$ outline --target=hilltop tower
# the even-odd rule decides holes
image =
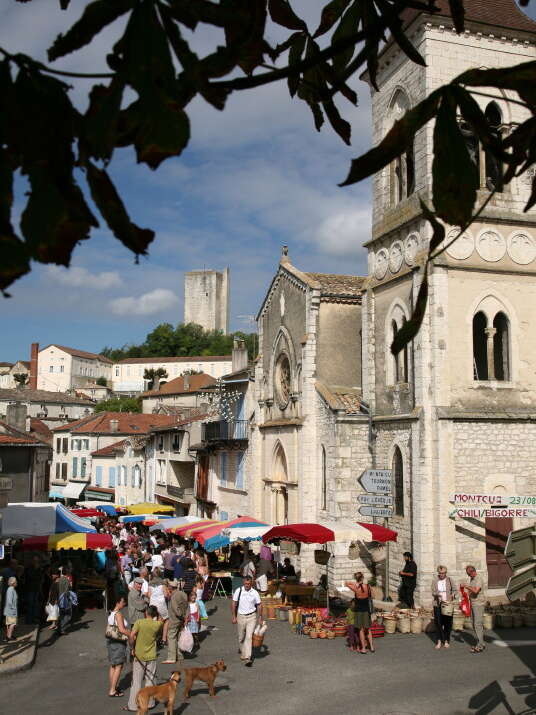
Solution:
[[[196,270],[185,273],[184,292],[184,322],[200,324],[205,330],[221,330],[226,335],[229,330],[229,291],[230,287],[229,274],[229,268],[225,268],[222,272],[211,269]]]

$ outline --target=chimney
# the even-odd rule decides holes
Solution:
[[[33,390],[37,390],[38,368],[38,363],[39,343],[32,343],[31,346],[30,376],[29,383],[29,388]]]
[[[8,404],[6,410],[6,422],[11,426],[25,433],[26,429],[27,406],[19,402]]]
[[[117,433],[118,432],[119,422],[117,419],[111,419],[110,422],[110,432],[115,433]]]
[[[244,340],[238,339],[235,338],[233,343],[232,358],[232,371],[233,373],[247,368],[248,364],[248,353],[246,345]]]
[[[190,376],[189,374],[185,374],[183,377],[184,387],[184,391],[189,391],[190,389]]]

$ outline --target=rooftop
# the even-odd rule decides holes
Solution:
[[[81,420],[54,428],[53,433],[70,432],[74,434],[117,434],[126,435],[147,434],[152,427],[176,423],[176,418],[166,415],[162,415],[107,411],[91,415]],[[110,422],[118,421],[113,430]]]
[[[4,421],[0,421],[0,445],[9,446],[7,445],[22,446],[32,446],[36,447],[41,446],[49,446],[49,445],[26,432],[21,431]]]
[[[164,363],[172,363],[205,362],[218,362],[231,361],[232,357],[231,355],[208,356],[204,355],[202,356],[186,356],[164,357],[150,357],[128,358],[119,361],[117,364],[141,364]]]
[[[102,456],[100,457],[109,456],[114,456],[115,452],[120,448],[125,445],[127,440],[124,439],[120,441],[91,452],[91,456]]]
[[[71,355],[75,357],[80,357],[85,359],[94,360],[98,360],[107,363],[112,364],[112,360],[102,355],[97,354],[68,347],[57,344],[50,344],[39,351],[41,353],[45,350],[51,347],[54,347]]]
[[[361,295],[365,278],[360,276],[317,273],[308,273],[304,274],[314,281],[319,284],[322,295],[338,297],[353,297]]]
[[[465,18],[467,20],[502,28],[519,30],[534,33],[536,29],[536,23],[521,11],[514,0],[464,0]],[[451,17],[448,0],[434,0],[439,9],[439,13],[433,13],[434,15]],[[407,8],[401,16],[405,24],[409,24],[412,20],[420,14],[427,14],[415,9]]]
[[[215,383],[216,379],[205,373],[201,373],[185,376],[181,376],[173,379],[161,386],[159,390],[153,390],[143,393],[141,397],[155,397],[164,395],[185,394],[194,393]],[[189,386],[185,387],[185,379],[187,380]]]
[[[356,388],[333,386],[328,386],[321,382],[316,381],[316,389],[332,410],[343,411],[349,414],[362,414],[361,409],[362,395],[360,390]]]
[[[57,392],[42,390],[33,390],[28,387],[23,388],[10,388],[0,389],[0,401],[5,401],[38,402],[41,404],[47,403],[66,404],[72,404],[94,406],[94,402],[85,397],[81,397],[65,392]]]

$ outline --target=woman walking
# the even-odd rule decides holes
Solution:
[[[368,641],[370,652],[374,653],[375,651],[373,644],[372,634],[370,630],[371,622],[371,614],[370,603],[372,595],[369,585],[364,583],[363,573],[357,572],[354,576],[355,582],[347,582],[346,585],[354,591],[356,604],[355,611],[355,626],[359,632],[359,653],[366,654],[367,652],[366,646]]]
[[[437,569],[437,577],[432,582],[432,592],[434,607],[434,617],[438,634],[438,638],[435,649],[449,648],[450,644],[450,637],[452,628],[454,604],[457,591],[456,583],[447,574],[447,567],[440,565]]]
[[[128,626],[128,622],[122,614],[122,610],[126,607],[126,598],[122,595],[116,599],[115,604],[108,617],[107,626],[108,624],[106,641],[108,654],[108,659],[110,664],[109,671],[109,697],[121,697],[125,694],[117,688],[123,666],[127,660],[128,648],[130,633]],[[111,637],[112,634],[118,637]]]
[[[13,634],[17,624],[18,612],[18,595],[16,590],[17,584],[17,579],[11,576],[8,580],[8,587],[6,593],[3,615],[5,616],[6,626],[6,641],[16,640]]]

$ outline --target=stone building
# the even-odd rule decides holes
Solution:
[[[36,352],[37,372],[35,388],[42,390],[64,392],[95,383],[97,378],[105,378],[109,383],[112,375],[112,361],[101,355],[64,346],[52,344],[40,350],[38,344],[32,344],[32,361],[34,351]]]
[[[212,356],[158,357],[126,358],[114,364],[112,370],[112,387],[114,392],[121,393],[135,394],[145,391],[148,386],[148,380],[144,379],[145,370],[155,370],[164,369],[168,376],[158,381],[162,384],[170,381],[187,373],[205,373],[216,379],[231,371],[231,356]]]
[[[226,335],[229,331],[229,297],[230,287],[229,268],[225,268],[222,272],[208,269],[190,271],[185,274],[184,291],[184,323],[195,323],[202,326],[206,330],[214,330],[221,331]]]
[[[14,502],[44,502],[48,500],[51,448],[48,444],[31,434],[14,426],[8,422],[0,421],[0,477],[11,480],[12,487],[9,493],[9,501]],[[11,415],[7,414],[9,420]]]
[[[373,223],[366,278],[305,273],[294,268],[285,254],[258,315],[260,351],[256,374],[258,406],[252,437],[255,451],[255,487],[252,494],[253,511],[271,523],[313,521],[333,524],[336,530],[349,521],[368,521],[358,515],[359,475],[368,467],[393,470],[393,513],[387,524],[398,532],[398,543],[390,544],[384,585],[395,598],[404,550],[412,551],[419,568],[417,600],[429,602],[431,579],[438,564],[445,564],[456,579],[464,575],[465,564],[472,563],[488,579],[489,595],[502,592],[510,573],[502,552],[508,531],[528,523],[518,511],[513,518],[484,511],[454,518],[451,496],[456,493],[532,496],[536,494],[536,430],[533,297],[536,292],[536,210],[523,213],[533,176],[523,176],[501,189],[502,167],[484,150],[467,124],[461,126],[480,178],[478,205],[495,193],[473,226],[434,260],[429,273],[429,302],[419,335],[396,359],[390,352],[391,341],[410,316],[419,289],[431,231],[422,214],[418,199],[431,200],[433,145],[433,123],[418,132],[412,145],[373,179]],[[466,32],[458,37],[444,1],[437,16],[409,10],[405,18],[409,38],[426,59],[426,67],[414,65],[394,43],[387,43],[380,56],[377,80],[380,92],[372,91],[373,145],[377,145],[404,112],[462,72],[473,67],[507,67],[535,58],[534,35],[536,24],[520,12],[513,0],[466,0]],[[487,90],[473,94],[495,132],[508,134],[529,115],[510,93]],[[356,567],[344,539],[337,540],[330,566],[335,581]],[[307,576],[314,572],[309,549],[302,547],[298,565]],[[458,229],[447,225],[447,244]]]
[[[369,276],[363,296],[363,397],[373,411],[375,432],[374,467],[393,469],[395,508],[390,525],[399,532],[398,543],[391,547],[391,591],[397,586],[403,550],[413,551],[420,569],[419,586],[421,599],[426,601],[431,577],[438,563],[446,564],[455,577],[461,576],[468,562],[488,577],[489,589],[504,587],[509,573],[502,554],[506,533],[527,520],[483,517],[453,520],[450,494],[457,492],[522,495],[536,494],[534,442],[536,437],[533,298],[536,290],[536,213],[522,211],[530,193],[530,178],[521,176],[501,190],[502,167],[480,146],[469,125],[461,125],[480,177],[479,205],[497,189],[478,221],[434,261],[430,271],[428,308],[420,332],[412,344],[395,359],[390,352],[390,342],[410,315],[422,278],[422,263],[432,233],[421,212],[419,198],[430,199],[433,152],[433,124],[418,131],[413,146],[373,179],[373,235],[367,245]],[[462,72],[472,67],[506,67],[535,58],[534,39],[535,24],[520,12],[513,0],[482,2],[466,0],[466,32],[458,37],[444,2],[439,3],[444,10],[434,18],[411,10],[406,17],[409,37],[425,58],[427,67],[416,66],[392,43],[381,54],[378,73],[379,93],[372,90],[373,143],[377,145],[401,114]],[[524,107],[508,101],[510,92],[475,92],[474,96],[495,131],[507,135],[528,115]],[[458,228],[447,226],[447,243]]]
[[[213,377],[203,373],[198,374],[186,375],[174,379],[160,386],[160,389],[147,391],[141,395],[143,413],[166,413],[166,408],[171,408],[175,414],[182,410],[190,412],[201,407],[206,400],[206,389],[217,383]]]

